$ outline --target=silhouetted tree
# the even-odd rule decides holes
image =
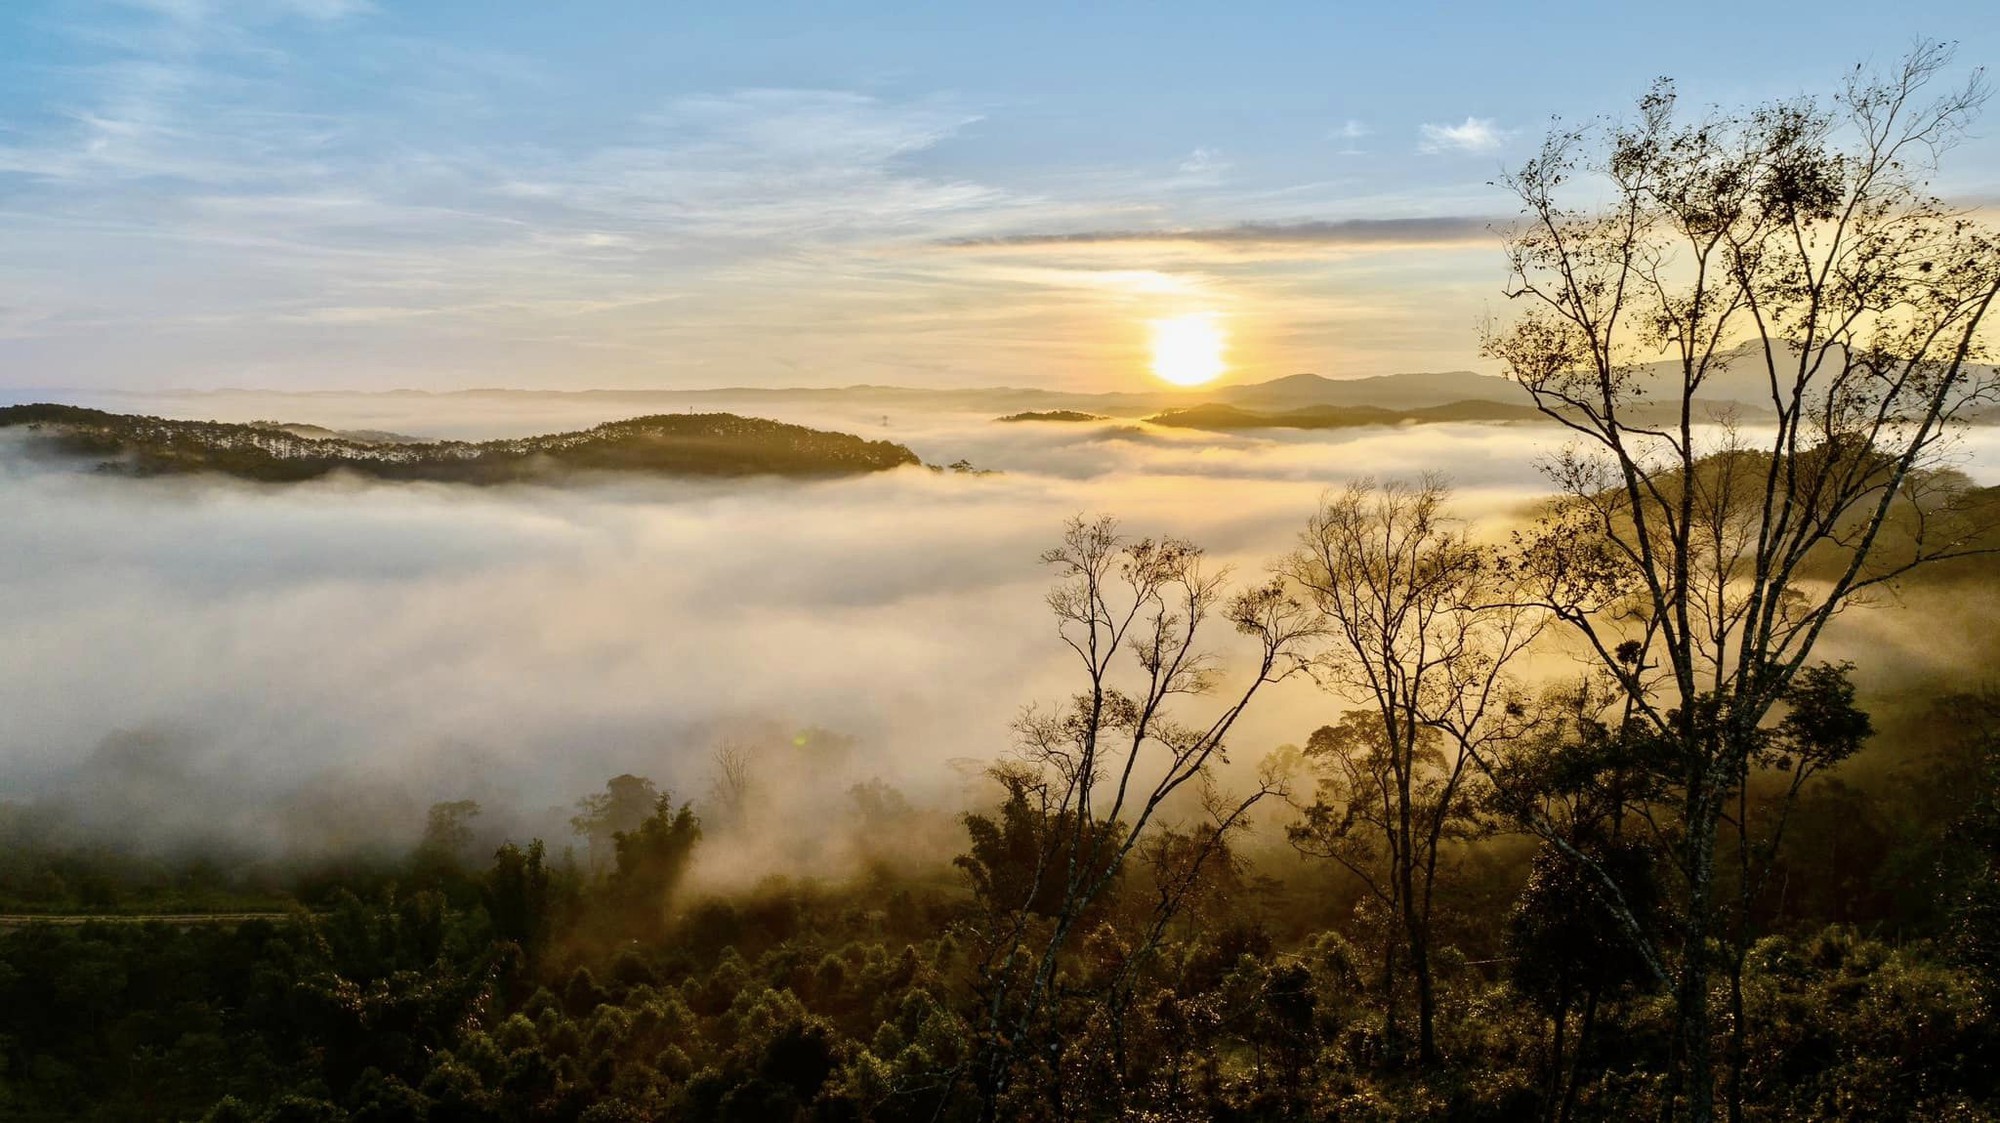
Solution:
[[[1306,631],[1305,611],[1276,581],[1225,597],[1222,577],[1203,572],[1200,549],[1180,539],[1126,539],[1111,518],[1073,519],[1060,545],[1042,556],[1061,576],[1048,598],[1062,640],[1080,662],[1085,689],[1054,711],[1029,708],[1017,722],[1017,760],[995,771],[1020,803],[1009,817],[1037,836],[1032,869],[1008,889],[1019,896],[990,921],[981,971],[985,1053],[976,1078],[987,1118],[1002,1110],[1023,1051],[1031,1049],[1051,1111],[1062,1114],[1061,1037],[1048,1032],[1045,1017],[1063,954],[1081,921],[1110,889],[1172,795],[1209,777],[1229,731],[1262,687],[1285,675],[1292,650]],[[1217,610],[1257,645],[1253,668],[1208,724],[1185,724],[1170,712],[1174,700],[1211,691],[1219,679],[1214,659],[1200,644]],[[1232,829],[1269,788],[1264,786],[1242,801],[1205,800],[1220,833]]]
[[[709,800],[715,822],[725,829],[742,821],[750,803],[752,792],[752,775],[750,753],[742,743],[734,740],[725,740],[716,750],[713,758]]]
[[[1449,490],[1437,476],[1413,485],[1362,480],[1322,503],[1283,570],[1315,610],[1321,643],[1307,664],[1323,687],[1364,707],[1312,735],[1304,756],[1321,774],[1317,799],[1291,837],[1305,851],[1337,859],[1361,879],[1396,924],[1416,983],[1419,1058],[1424,1065],[1436,1062],[1436,995],[1432,963],[1435,893],[1442,847],[1479,829],[1478,805],[1469,791],[1475,747],[1511,736],[1507,665],[1539,632],[1542,616],[1511,603],[1491,556],[1447,517]],[[1387,1038],[1395,1046],[1394,953],[1384,956]]]
[[[430,878],[447,877],[458,874],[471,856],[474,841],[473,820],[481,816],[482,808],[477,802],[470,799],[435,803],[428,810],[425,831],[415,853],[415,860],[419,873]]]
[[[587,866],[593,874],[601,872],[614,853],[614,839],[619,832],[633,830],[653,812],[658,798],[657,786],[649,779],[629,774],[623,774],[608,781],[603,792],[584,797],[577,802],[578,813],[570,819],[571,828],[586,841]]]
[[[618,832],[614,837],[617,864],[609,879],[609,892],[618,903],[628,929],[637,939],[658,941],[666,932],[668,908],[690,863],[701,834],[700,824],[689,805],[674,806],[669,793],[658,794],[652,813],[631,830]]]
[[[486,907],[493,924],[496,938],[512,941],[521,948],[531,972],[537,966],[553,925],[554,895],[542,840],[535,838],[525,850],[511,843],[505,844],[496,852],[493,865],[487,876]]]
[[[1979,548],[1959,477],[1939,470],[1954,424],[1993,389],[1980,367],[1980,326],[2000,289],[2000,255],[1990,232],[1927,194],[1925,177],[1986,97],[1977,78],[1932,100],[1925,90],[1950,60],[1947,49],[1923,44],[1884,80],[1856,71],[1830,103],[1805,97],[1685,122],[1666,81],[1640,100],[1638,121],[1602,129],[1560,129],[1504,183],[1521,199],[1523,223],[1507,237],[1513,297],[1528,307],[1487,349],[1576,442],[1549,470],[1564,497],[1528,550],[1540,600],[1564,621],[1666,747],[1673,764],[1678,948],[1646,947],[1649,968],[1673,985],[1678,1049],[1674,1070],[1689,1117],[1705,1123],[1715,1112],[1710,977],[1719,937],[1718,829],[1765,738],[1760,732],[1788,695],[1829,621],[1858,596],[1926,564]],[[1704,404],[1737,393],[1754,399],[1757,427],[1742,428]]]
[[[1547,1015],[1552,1025],[1544,1094],[1548,1118],[1564,1123],[1571,1118],[1582,1067],[1596,1027],[1599,1004],[1610,994],[1651,978],[1635,947],[1603,900],[1604,891],[1595,874],[1552,846],[1544,846],[1534,857],[1530,875],[1508,919],[1509,982]],[[1652,856],[1642,844],[1601,834],[1576,840],[1599,866],[1618,878],[1628,902],[1643,918],[1650,919],[1657,899],[1651,876]],[[1570,1016],[1580,1005],[1583,1017],[1573,1045],[1568,1041]]]
[[[1960,959],[1978,973],[1989,994],[2000,995],[2000,727],[1989,723],[1972,734],[1976,772],[1968,809],[1951,827],[1945,840],[1950,849],[1942,860],[1951,870],[1948,886],[1953,924],[1953,944]],[[1990,695],[1975,699],[1960,699],[1960,703],[1991,722],[2000,718],[2000,700]]]

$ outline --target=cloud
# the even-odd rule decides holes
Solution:
[[[381,98],[356,102],[341,90],[375,63],[416,51],[358,21],[326,26],[367,8],[350,0],[146,0],[139,14],[74,29],[91,62],[48,75],[46,112],[0,134],[0,232],[10,259],[0,271],[0,339],[27,341],[38,381],[81,383],[125,380],[142,354],[160,382],[192,368],[202,381],[291,365],[294,379],[311,379],[332,327],[346,329],[333,341],[356,349],[335,365],[392,379],[429,368],[489,365],[477,352],[506,339],[514,356],[603,353],[662,354],[660,333],[678,333],[681,356],[695,319],[669,325],[639,311],[697,294],[715,310],[740,293],[797,305],[845,301],[871,283],[835,272],[876,272],[868,248],[963,230],[1035,205],[985,184],[920,172],[914,158],[979,118],[946,98],[889,99],[845,90],[756,88],[689,94],[629,112],[582,142],[563,137],[524,142],[479,124],[480,114],[521,95],[522,69],[428,45]],[[340,74],[301,73],[290,63],[301,37],[344,36]],[[744,346],[710,322],[709,354]],[[272,23],[281,16],[311,17],[281,35]],[[818,292],[775,292],[775,275]]]
[[[0,622],[0,788],[20,798],[73,785],[123,733],[155,734],[178,746],[174,800],[184,823],[253,834],[286,829],[262,815],[277,800],[348,777],[405,792],[405,803],[466,796],[528,812],[569,801],[621,770],[642,771],[686,794],[698,794],[717,738],[734,724],[765,720],[827,727],[859,738],[852,779],[880,775],[915,795],[950,789],[949,759],[997,755],[1017,706],[1073,689],[1041,604],[1048,577],[1034,561],[1071,512],[1117,512],[1136,531],[1187,534],[1251,576],[1288,544],[1322,488],[1362,467],[1384,473],[1442,454],[1458,464],[1469,495],[1509,495],[1532,474],[1522,432],[1470,429],[1425,441],[1390,430],[1345,434],[1223,435],[1107,426],[1003,426],[981,415],[897,413],[889,433],[935,461],[965,456],[1005,474],[975,479],[910,470],[833,483],[629,481],[568,489],[326,483],[270,488],[200,480],[128,480],[23,460],[15,443],[0,440],[0,506],[33,534],[0,534],[0,578],[18,603]],[[275,398],[125,400],[149,412],[284,416],[343,425],[358,421],[417,432],[551,428],[625,412],[616,402],[315,396]],[[1301,734],[1313,713],[1276,707],[1244,730],[1245,756]],[[879,433],[880,416],[766,402],[758,412]],[[840,792],[846,775],[813,778]]]
[[[1195,149],[1183,164],[1027,170],[1008,178],[940,148],[965,143],[985,109],[958,96],[815,88],[719,88],[634,104],[612,103],[575,129],[521,125],[553,110],[537,62],[398,38],[352,3],[158,0],[180,18],[120,16],[113,36],[78,33],[80,65],[37,78],[40,109],[0,136],[0,365],[42,385],[703,385],[780,381],[1084,382],[1124,368],[1122,325],[1158,310],[1073,300],[1075,285],[1045,285],[968,253],[936,254],[934,246],[1130,247],[1133,258],[1172,246],[1179,272],[1221,299],[1245,304],[1289,283],[1281,267],[1252,275],[1253,258],[1326,261],[1330,251],[1483,244],[1483,221],[1293,222],[1289,215],[1370,213],[1348,182],[1220,188],[1233,151]],[[1422,309],[1423,353],[1395,362],[1461,364],[1476,311],[1456,296]],[[1341,278],[1326,270],[1294,306],[1319,319],[1342,303]],[[1160,260],[1118,260],[1108,270],[1162,270]],[[1304,347],[1271,361],[1325,362]],[[364,17],[338,21],[295,18],[304,11]]]
[[[1056,233],[1029,233],[940,240],[939,245],[965,248],[1049,247],[1131,243],[1190,243],[1217,246],[1297,245],[1366,248],[1397,248],[1464,245],[1490,242],[1494,216],[1434,216],[1414,218],[1360,219],[1282,223],[1243,223],[1232,226],[1195,229],[1140,230],[1092,230]]]
[[[1198,147],[1179,165],[1179,172],[1190,175],[1213,175],[1227,170],[1233,165],[1216,150],[1204,147]]]
[[[324,20],[341,19],[375,11],[373,0],[282,0],[282,6],[310,18]]]
[[[850,785],[879,776],[921,804],[949,806],[964,788],[954,760],[1001,754],[1019,705],[1067,696],[1076,679],[1042,605],[1049,575],[1034,561],[1072,512],[1115,512],[1133,532],[1187,535],[1247,581],[1285,550],[1325,489],[1362,472],[1393,478],[1449,463],[1464,513],[1484,532],[1544,489],[1534,463],[1563,442],[1553,427],[1473,426],[1208,434],[1138,424],[999,425],[980,414],[898,412],[888,433],[935,461],[965,456],[1005,474],[973,478],[907,470],[830,483],[634,480],[575,487],[472,488],[335,481],[280,488],[191,479],[123,479],[24,458],[14,439],[0,439],[0,527],[0,564],[11,605],[0,627],[0,779],[6,802],[66,799],[103,827],[162,844],[192,835],[287,849],[408,842],[430,800],[475,798],[487,807],[486,824],[567,842],[562,807],[621,771],[648,774],[683,798],[703,796],[719,741],[743,729],[826,727],[858,742],[836,767],[763,762],[758,778],[787,787],[790,821],[773,824],[761,862],[782,863],[814,850]],[[605,397],[247,396],[127,398],[121,408],[175,415],[265,417],[467,436],[567,427],[627,412]],[[1230,746],[1239,766],[1323,723],[1329,699],[1294,683],[1252,709]],[[756,412],[876,434],[882,418],[854,407],[762,400]],[[1876,661],[1929,667],[1962,651],[1886,627]],[[2000,464],[1999,438],[1978,450],[1984,479]],[[1244,655],[1224,630],[1218,636],[1226,674]],[[1842,627],[1884,629],[1866,612]]]
[[[1337,154],[1344,156],[1365,155],[1365,150],[1360,147],[1360,141],[1373,134],[1373,129],[1360,120],[1349,118],[1328,133],[1329,138],[1339,143]]]
[[[1460,124],[1440,124],[1426,123],[1420,126],[1419,151],[1428,155],[1454,152],[1473,154],[1494,152],[1502,148],[1511,135],[1510,131],[1500,129],[1494,120],[1469,116]]]
[[[833,90],[754,89],[681,98],[640,119],[630,140],[570,159],[553,152],[539,155],[506,182],[507,193],[539,207],[538,218],[559,222],[585,213],[659,238],[662,222],[669,234],[764,241],[885,237],[962,212],[981,211],[1006,203],[1005,194],[970,181],[926,178],[902,167],[900,162],[979,120],[978,115],[939,101],[892,103],[862,94]]]
[[[318,111],[285,85],[166,58],[126,60],[95,71],[73,114],[0,140],[0,234],[11,247],[0,281],[8,337],[45,339],[65,360],[43,382],[116,381],[146,351],[162,373],[178,363],[208,372],[291,366],[293,379],[309,379],[326,342],[308,333],[311,325],[406,325],[342,338],[378,356],[353,355],[336,365],[396,381],[445,354],[450,367],[487,365],[478,353],[505,335],[533,337],[539,348],[510,347],[517,359],[545,353],[622,349],[659,358],[662,332],[687,339],[699,313],[672,325],[635,311],[696,294],[715,309],[741,294],[794,305],[848,302],[869,287],[867,249],[1028,212],[1033,203],[971,181],[920,174],[910,159],[978,118],[938,98],[898,102],[840,90],[740,89],[679,98],[632,117],[611,141],[591,146],[481,144],[452,136],[412,151],[381,119]],[[758,342],[710,324],[709,353]],[[827,262],[846,254],[844,284]]]
[[[333,21],[375,11],[373,0],[118,0],[120,5],[157,15],[179,24],[190,25],[220,21],[295,16],[317,21]]]

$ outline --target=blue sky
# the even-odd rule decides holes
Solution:
[[[1488,180],[1531,148],[1551,118],[1617,112],[1658,75],[1675,75],[1688,99],[1729,104],[1830,88],[1847,65],[1890,60],[1918,36],[1957,40],[1962,67],[2000,61],[2000,20],[1987,4],[1453,4],[574,4],[360,0],[154,0],[107,4],[10,0],[0,11],[0,377],[8,386],[260,387],[677,386],[877,383],[1126,387],[1144,384],[1149,321],[1205,314],[1226,327],[1234,378],[1474,367],[1480,317],[1503,313],[1501,258],[1486,225],[1508,211]],[[1958,198],[2000,196],[1999,116],[1952,156],[1939,187]],[[1244,222],[1285,228],[1253,242],[1228,235]]]

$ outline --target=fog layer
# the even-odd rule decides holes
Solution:
[[[476,798],[524,830],[560,831],[559,809],[617,772],[640,772],[689,797],[710,783],[714,750],[737,729],[825,727],[855,739],[838,761],[789,761],[787,779],[836,796],[875,776],[924,801],[962,790],[965,760],[999,755],[1018,707],[1075,689],[1041,600],[1048,581],[1035,560],[1075,512],[1114,512],[1132,532],[1184,534],[1248,576],[1286,548],[1323,490],[1355,476],[1448,471],[1466,515],[1504,517],[1542,490],[1534,462],[1555,449],[1556,431],[1534,426],[1456,426],[1254,435],[1175,432],[1127,423],[1003,425],[972,416],[866,418],[766,408],[767,415],[903,441],[932,463],[962,458],[999,473],[980,477],[910,468],[847,481],[696,483],[656,480],[561,488],[386,484],[339,480],[294,486],[110,477],[0,449],[0,799],[57,799],[136,838],[220,837],[306,849],[407,836],[430,799]],[[446,417],[435,400],[397,410],[390,399],[236,401],[250,415],[430,435],[477,436],[589,424],[584,407]],[[1289,683],[1241,723],[1233,747],[1251,759],[1329,719],[1334,703]],[[1867,631],[1873,650],[1902,645],[1898,665],[1958,657],[1947,644],[1903,645],[1886,619]],[[1969,445],[1968,467],[1987,475],[1984,440]]]

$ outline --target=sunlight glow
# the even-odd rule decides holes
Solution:
[[[1227,369],[1223,358],[1227,336],[1217,323],[1214,313],[1196,313],[1150,321],[1152,349],[1151,368],[1155,376],[1166,382],[1181,386],[1198,386],[1212,381]]]

